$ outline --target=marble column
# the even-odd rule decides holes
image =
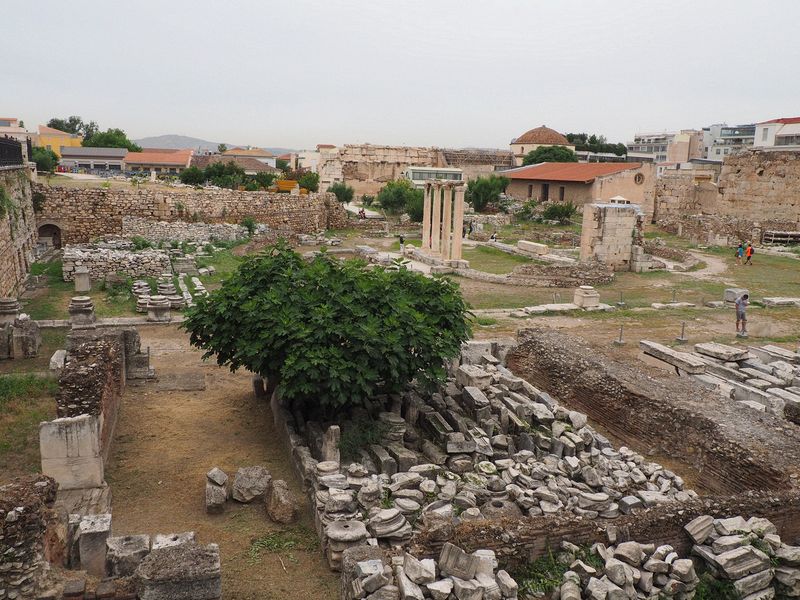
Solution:
[[[422,249],[430,251],[431,245],[431,208],[432,185],[427,183],[424,190],[424,202],[422,232]]]
[[[433,212],[431,239],[431,252],[435,254],[439,253],[441,249],[440,245],[441,235],[441,185],[437,183],[433,187],[433,191],[434,195],[432,204]]]
[[[458,186],[455,190],[455,203],[453,227],[453,236],[451,258],[453,260],[462,260],[462,237],[464,222],[464,205],[465,191],[464,186]]]
[[[453,187],[447,184],[444,188],[443,214],[442,233],[442,258],[445,260],[451,260],[451,240],[453,235],[451,231],[452,219],[452,201]]]

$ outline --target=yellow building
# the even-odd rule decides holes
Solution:
[[[67,133],[47,126],[39,125],[38,129],[39,135],[39,139],[38,146],[46,148],[51,150],[61,157],[60,147],[80,147],[84,138],[80,135]]]

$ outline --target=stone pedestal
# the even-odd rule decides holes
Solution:
[[[110,536],[111,524],[111,514],[101,514],[99,515],[88,515],[82,518],[79,527],[79,549],[81,569],[94,576],[102,578],[106,576],[107,542]]]
[[[76,266],[74,272],[74,282],[75,292],[84,293],[91,291],[91,281],[88,267],[84,266]]]
[[[591,308],[599,306],[600,302],[599,297],[599,293],[591,286],[584,285],[574,290],[573,304],[581,308]]]
[[[71,327],[76,329],[87,328],[95,328],[96,318],[93,303],[91,298],[87,296],[77,296],[71,298],[68,310],[70,317],[70,323]]]
[[[168,322],[171,320],[170,309],[170,301],[165,296],[159,295],[154,295],[149,298],[147,306],[147,320],[151,322]]]
[[[15,298],[0,298],[0,327],[8,323],[12,325],[19,315],[20,306],[18,300]]]
[[[334,571],[341,571],[342,567],[342,553],[349,548],[364,544],[368,535],[366,527],[362,521],[354,520],[347,521],[334,521],[327,526],[325,533],[327,540],[327,557],[330,568]]]

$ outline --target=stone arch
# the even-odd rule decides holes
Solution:
[[[38,225],[38,234],[39,242],[46,244],[54,248],[62,248],[62,229],[59,224],[52,222],[43,222]]]

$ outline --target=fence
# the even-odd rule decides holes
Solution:
[[[24,164],[22,148],[22,143],[12,138],[5,137],[0,139],[0,167],[15,166],[23,166]]]

